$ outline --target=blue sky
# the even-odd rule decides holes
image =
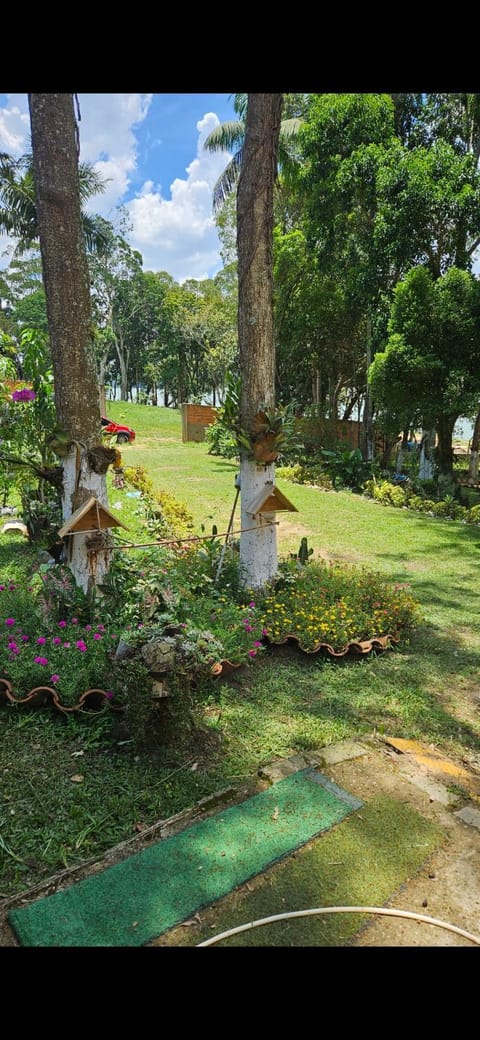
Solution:
[[[114,221],[118,205],[125,206],[132,226],[128,236],[130,243],[143,254],[145,270],[165,270],[181,283],[186,279],[211,277],[222,267],[211,203],[213,185],[229,159],[228,153],[211,155],[202,149],[204,139],[218,124],[235,118],[231,96],[227,94],[79,94],[80,116],[80,157],[95,164],[102,176],[108,179],[106,191],[92,202],[91,209]],[[0,150],[16,156],[28,151],[30,131],[27,94],[0,94]],[[0,266],[4,267],[8,262],[6,237],[0,237]]]

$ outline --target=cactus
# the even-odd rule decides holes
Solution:
[[[306,537],[302,537],[298,553],[297,558],[300,561],[301,565],[305,565],[308,559],[313,553],[313,548],[308,548],[308,541]]]

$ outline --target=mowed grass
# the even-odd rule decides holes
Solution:
[[[271,648],[228,681],[215,682],[203,707],[203,720],[211,742],[150,754],[136,754],[113,717],[67,719],[48,712],[0,706],[0,895],[11,895],[67,866],[98,857],[114,844],[131,838],[138,830],[195,804],[200,798],[231,784],[240,784],[273,759],[374,733],[418,739],[480,768],[480,600],[479,563],[480,529],[378,505],[358,494],[326,492],[278,480],[299,513],[278,513],[280,554],[295,551],[304,533],[317,556],[384,572],[394,581],[408,582],[421,605],[424,622],[407,647],[364,659],[331,662],[284,647]],[[136,428],[136,444],[122,447],[124,466],[143,465],[156,486],[186,503],[193,515],[196,533],[226,530],[234,498],[235,463],[209,456],[205,444],[182,444],[180,412],[117,402],[107,403],[107,414]],[[20,534],[3,535],[0,544],[0,575],[5,579],[28,573],[32,557]],[[128,497],[128,488],[110,490],[111,510],[133,528],[120,535],[128,541],[142,529],[135,526],[136,500]]]

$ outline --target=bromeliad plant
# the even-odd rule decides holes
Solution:
[[[224,454],[232,458],[232,445],[236,446],[236,454],[246,454],[246,457],[258,463],[267,465],[280,457],[300,450],[300,441],[297,422],[294,410],[292,406],[260,407],[251,430],[245,430],[241,425],[241,382],[239,378],[229,377],[224,403],[220,409],[216,421],[211,428],[207,439],[210,444],[210,453]]]

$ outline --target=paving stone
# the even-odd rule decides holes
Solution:
[[[310,761],[322,765],[334,765],[352,759],[369,754],[369,749],[357,742],[349,741],[339,743],[324,747],[320,751],[309,753],[308,757]]]
[[[466,806],[455,812],[454,815],[459,817],[466,823],[480,830],[480,810],[470,806]]]
[[[449,792],[444,785],[421,774],[415,772],[407,766],[406,768],[400,768],[399,771],[405,778],[425,792],[434,801],[438,801],[445,806],[451,806],[457,802],[457,798],[453,793]]]

